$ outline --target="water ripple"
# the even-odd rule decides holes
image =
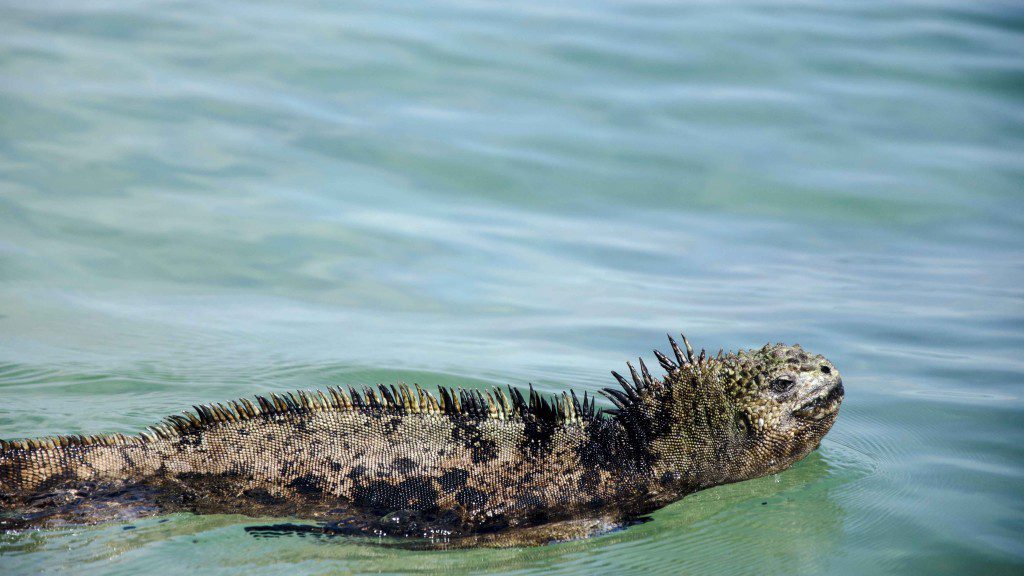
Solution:
[[[540,390],[597,389],[611,383],[608,373],[680,329],[714,351],[794,340],[829,356],[842,370],[849,394],[838,423],[820,451],[782,475],[703,492],[655,514],[655,521],[588,541],[524,550],[417,553],[347,542],[255,541],[242,535],[240,517],[180,517],[0,540],[6,572],[146,573],[167,568],[207,573],[441,572],[534,573],[1018,573],[1024,563],[1022,418],[1022,197],[1024,11],[1015,2],[857,1],[807,2],[386,2],[349,3],[7,2],[0,34],[0,438],[63,432],[131,432],[193,404],[285,390],[396,381],[469,386],[534,383]]]

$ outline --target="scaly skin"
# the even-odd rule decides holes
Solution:
[[[337,533],[423,537],[461,545],[511,545],[577,537],[625,523],[698,490],[782,471],[814,450],[835,420],[843,395],[841,376],[831,363],[796,346],[777,345],[710,358],[680,348],[670,339],[676,361],[655,352],[668,375],[654,379],[641,360],[639,372],[629,365],[632,382],[613,372],[622,387],[602,390],[617,408],[597,411],[592,400],[567,393],[546,400],[531,389],[527,399],[517,390],[484,392],[441,388],[437,396],[405,386],[295,394],[198,407],[195,412],[173,417],[137,436],[60,437],[0,443],[0,523],[12,527],[85,523],[175,511],[289,516],[329,520],[325,530]]]

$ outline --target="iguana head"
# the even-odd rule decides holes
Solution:
[[[740,435],[742,449],[736,453],[735,473],[742,479],[778,472],[801,459],[817,447],[836,419],[844,394],[841,376],[833,364],[821,355],[810,354],[797,345],[777,345],[768,345],[756,351],[745,351],[723,357],[717,368],[719,384],[735,410],[735,422]]]
[[[810,354],[797,345],[767,345],[760,349],[707,357],[703,350],[697,356],[684,337],[685,352],[670,338],[676,361],[655,352],[667,375],[662,381],[652,378],[641,361],[642,377],[631,367],[633,385],[620,375],[614,374],[625,390],[605,389],[604,393],[616,404],[612,412],[628,434],[630,447],[662,487],[654,490],[664,495],[762,476],[782,471],[814,450],[835,421],[844,392],[839,371],[823,356]]]

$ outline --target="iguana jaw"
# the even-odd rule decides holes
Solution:
[[[844,390],[841,378],[834,381],[827,382],[814,389],[809,395],[809,399],[795,409],[792,414],[800,419],[820,420],[837,412],[844,397]]]

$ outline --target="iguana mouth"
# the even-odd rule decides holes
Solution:
[[[833,413],[837,410],[843,399],[844,395],[844,390],[841,379],[836,382],[824,385],[813,391],[812,398],[793,411],[794,415],[801,418],[806,418],[814,420],[819,420]]]

